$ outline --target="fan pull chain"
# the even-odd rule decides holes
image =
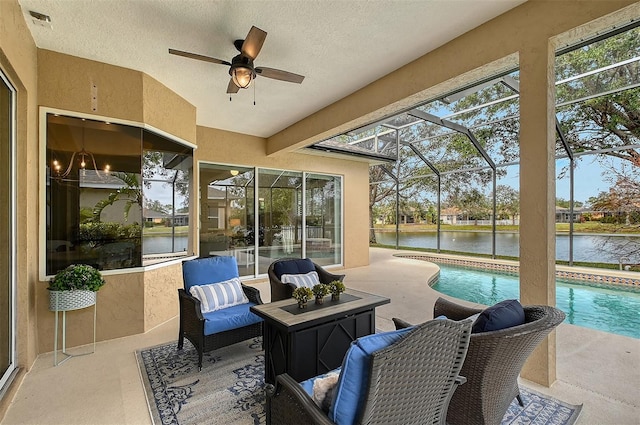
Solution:
[[[253,104],[254,106],[256,105],[255,96],[256,89],[256,85],[255,80],[253,85],[254,89],[254,94],[253,92],[254,96]]]

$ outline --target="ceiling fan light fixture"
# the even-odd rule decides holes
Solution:
[[[253,69],[248,67],[242,66],[236,66],[231,69],[231,76],[234,83],[240,88],[247,88],[251,83],[254,77],[254,73]]]

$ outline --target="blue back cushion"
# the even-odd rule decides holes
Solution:
[[[329,418],[338,425],[351,425],[355,423],[360,408],[364,402],[369,375],[370,363],[370,355],[374,352],[387,347],[402,338],[414,328],[409,327],[399,330],[375,334],[362,337],[353,342],[343,361],[333,401],[329,413]]]
[[[229,280],[235,277],[239,277],[239,274],[236,259],[232,256],[219,256],[213,257],[201,258],[184,261],[182,264],[184,287],[188,293],[191,286],[215,283]]]
[[[511,300],[504,300],[482,311],[474,323],[472,329],[472,333],[476,333],[499,330],[523,324],[525,321],[525,316],[523,308],[517,299]]]
[[[274,272],[276,276],[280,279],[283,274],[289,274],[293,275],[298,274],[305,274],[315,270],[315,266],[311,260],[307,258],[303,259],[295,259],[291,260],[279,261],[274,264]]]

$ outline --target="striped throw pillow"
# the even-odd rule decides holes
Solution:
[[[201,302],[201,309],[202,313],[206,313],[249,302],[244,292],[239,278],[236,277],[229,280],[217,283],[202,285],[195,285],[190,288],[190,293]]]
[[[302,286],[311,288],[315,285],[320,283],[318,275],[316,271],[312,271],[305,274],[282,274],[281,279],[282,283],[287,284],[291,284],[297,288]]]

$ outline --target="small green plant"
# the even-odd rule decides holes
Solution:
[[[346,287],[342,281],[336,280],[331,282],[330,281],[329,288],[330,286],[330,291],[332,295],[338,295],[345,291]]]
[[[315,295],[315,297],[323,297],[329,294],[330,290],[329,286],[325,284],[320,283],[315,285],[312,288],[313,295]]]
[[[50,280],[48,289],[56,291],[81,290],[98,291],[105,283],[104,279],[99,271],[90,265],[79,264],[75,265],[71,265],[64,269],[58,272],[52,280]]]
[[[294,289],[292,293],[293,298],[297,300],[300,303],[306,303],[314,295],[311,289],[307,287],[299,287],[295,289]]]

